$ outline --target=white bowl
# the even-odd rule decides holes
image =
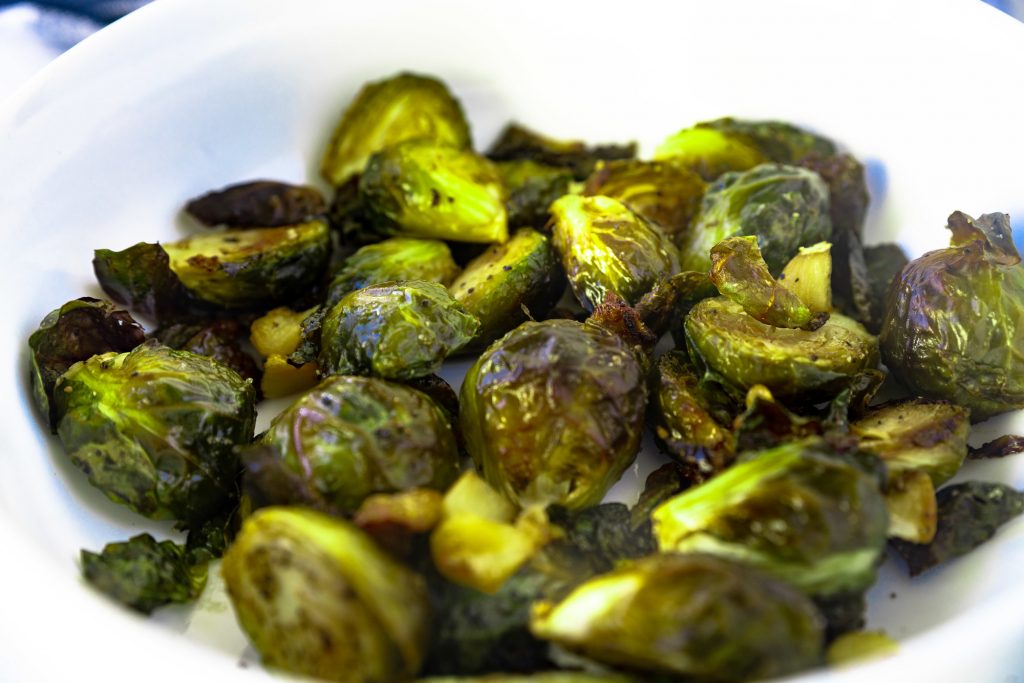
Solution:
[[[337,116],[362,83],[405,69],[435,74],[447,81],[466,106],[478,146],[486,145],[504,122],[513,118],[552,135],[597,141],[637,139],[646,154],[666,135],[697,121],[725,115],[789,120],[831,135],[868,163],[873,202],[867,229],[868,242],[898,240],[914,255],[946,244],[945,218],[951,211],[1024,213],[1019,164],[1024,158],[1024,125],[1012,96],[1024,69],[1024,26],[978,2],[896,3],[883,0],[838,2],[560,2],[382,1],[369,3],[257,0],[160,0],[92,37],[62,57],[0,108],[0,228],[7,260],[2,275],[6,329],[0,340],[0,375],[6,424],[0,474],[0,680],[183,680],[250,680],[264,676],[237,628],[223,591],[213,586],[195,612],[175,607],[143,621],[93,593],[79,579],[77,553],[146,530],[169,534],[169,527],[148,522],[105,500],[68,462],[35,413],[28,394],[26,338],[48,311],[77,296],[99,293],[91,273],[91,251],[181,235],[176,213],[184,200],[209,189],[257,176],[318,183],[316,161]],[[843,671],[810,673],[799,680],[835,683],[854,680],[1017,681],[1024,679],[1024,520],[1017,520],[971,556],[910,583],[891,560],[871,596],[870,624],[902,640],[900,655]],[[965,476],[1003,481],[1024,489],[1024,458],[968,466]],[[978,428],[974,442],[1024,428],[1020,414],[1004,416]],[[633,495],[644,473],[636,470],[615,491],[620,498]]]

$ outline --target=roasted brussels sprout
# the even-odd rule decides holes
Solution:
[[[273,448],[290,472],[297,474],[312,493],[341,510],[351,512],[370,494],[424,487],[443,490],[456,479],[458,468],[458,453],[454,436],[444,413],[429,397],[409,387],[373,378],[339,376],[329,378],[304,395],[274,419],[259,441]],[[277,500],[270,503],[291,503],[295,500]]]
[[[877,479],[837,454],[819,437],[812,437],[763,451],[748,453],[732,466],[709,481],[673,497],[655,509],[652,515],[655,536],[662,551],[705,552],[747,562],[794,584],[810,594],[823,596],[866,589],[872,582],[885,545],[888,522],[886,506]]]
[[[561,258],[562,264],[574,293],[584,309],[591,310],[605,299],[610,292],[633,305],[658,282],[679,272],[679,262],[675,246],[661,231],[617,200],[601,196],[585,197],[569,194],[550,206],[554,221],[553,243]]]
[[[157,608],[170,603],[187,603],[196,599],[205,587],[207,578],[207,561],[195,562],[185,547],[171,541],[158,542],[147,532],[123,542],[107,544],[99,554],[85,550],[81,552],[82,573],[84,578],[99,590],[125,605],[146,615]]]
[[[992,538],[1002,525],[1024,513],[1024,493],[1002,484],[973,481],[968,481],[942,488],[937,494],[938,508],[938,524],[934,539],[929,543],[923,545],[896,540],[891,543],[906,562],[910,575],[915,576],[943,563],[964,555]]]
[[[471,151],[422,140],[414,140],[383,149],[371,157],[360,179],[359,192],[367,214],[381,234],[404,234],[419,237],[478,243],[503,242],[508,238],[507,212],[505,207],[506,191],[500,174],[493,163]]]
[[[546,236],[530,228],[521,228],[505,244],[492,246],[468,264],[463,272],[449,287],[454,299],[480,320],[480,328],[466,350],[479,350],[532,316],[537,319],[546,316],[565,290],[565,279],[558,261],[558,257]]]
[[[471,144],[470,131],[461,106],[443,83],[434,78],[408,73],[402,73],[392,77],[364,85],[345,111],[321,159],[321,175],[337,188],[351,177],[362,172],[372,154],[384,148],[407,140],[424,139],[461,148],[468,148]]]
[[[723,297],[703,300],[692,308],[685,322],[686,341],[692,353],[701,363],[706,376],[720,380],[741,397],[753,385],[765,385],[778,399],[807,402],[831,399],[858,373],[877,365],[877,341],[855,321],[834,313],[823,326],[813,331],[770,327],[746,314],[741,306]]]
[[[773,274],[777,274],[789,259],[796,254],[799,246],[808,246],[829,239],[832,231],[829,215],[829,197],[827,184],[815,173],[804,168],[774,164],[762,164],[742,173],[728,173],[707,188],[702,204],[701,211],[681,246],[681,263],[684,270],[707,270],[710,266],[710,249],[727,237],[749,235],[756,236],[765,261]]]
[[[700,176],[685,167],[674,163],[633,160],[598,162],[594,172],[587,180],[583,193],[589,196],[599,195],[611,197],[625,204],[632,210],[657,226],[677,245],[689,230],[691,222],[699,210],[706,185]]]
[[[526,159],[498,162],[496,166],[508,191],[508,198],[506,202],[509,227],[532,227],[539,230],[544,228],[550,217],[548,209],[553,202],[569,192],[573,177],[572,172],[566,168],[550,166]]]
[[[734,140],[740,140],[758,150],[766,159],[777,163],[794,164],[810,155],[821,157],[835,154],[835,144],[830,140],[788,123],[779,121],[755,121],[736,119],[727,117],[696,124],[695,129],[717,131]]]
[[[714,129],[696,126],[682,130],[668,137],[655,151],[655,160],[670,162],[692,170],[698,174],[706,181],[713,181],[723,174],[729,172],[745,171],[765,162],[769,161],[758,149],[748,142]]]
[[[543,602],[535,607],[530,624],[533,634],[607,664],[707,681],[741,681],[779,676],[814,666],[821,660],[823,647],[823,621],[812,603],[796,589],[749,566],[705,554],[657,554],[585,582],[558,604]]]
[[[710,254],[712,263],[709,278],[723,296],[740,305],[748,315],[769,326],[813,330],[820,328],[827,319],[828,313],[815,313],[784,284],[779,283],[772,277],[757,245],[757,238],[752,236],[727,238],[712,248]],[[829,282],[826,276],[823,281],[826,288]]]
[[[519,505],[558,503],[574,509],[596,504],[634,459],[640,444],[646,400],[643,371],[634,353],[619,337],[599,327],[567,320],[551,320],[539,323],[526,322],[490,346],[467,372],[460,395],[460,423],[468,450],[487,481]]]
[[[145,332],[129,313],[107,302],[89,297],[83,297],[67,303],[47,315],[29,338],[33,397],[38,408],[47,420],[51,430],[56,430],[56,417],[53,401],[53,388],[59,377],[77,362],[86,360],[94,355],[113,351],[122,352],[130,351],[145,340]]]
[[[279,227],[304,223],[325,213],[326,204],[322,195],[314,187],[298,186],[276,181],[261,180],[237,184],[205,194],[186,203],[185,211],[201,223],[208,226],[223,225],[233,227]]]
[[[850,424],[850,431],[859,438],[861,446],[883,459],[890,475],[894,476],[910,470],[920,470],[928,474],[937,488],[957,473],[968,452],[969,410],[948,402],[917,399],[889,404],[870,411],[861,419]]]
[[[731,464],[734,458],[734,437],[730,430],[721,423],[722,411],[714,405],[691,368],[684,352],[670,351],[660,357],[652,377],[649,410],[649,419],[656,438],[663,451],[683,464],[688,480],[697,483],[710,479]]]
[[[346,259],[334,275],[329,286],[325,305],[329,307],[337,303],[345,294],[358,289],[391,281],[416,280],[439,283],[448,287],[460,271],[452,258],[450,250],[444,242],[438,240],[398,237],[393,237],[380,242],[362,247]]]
[[[151,340],[126,353],[109,352],[76,364],[58,379],[54,392],[58,434],[71,461],[88,475],[90,482],[110,498],[148,517],[199,521],[221,510],[237,496],[238,459],[233,449],[252,440],[255,418],[255,392],[253,386],[232,370],[204,356],[172,350]]]
[[[309,510],[281,507],[260,509],[244,521],[242,529],[223,558],[221,569],[238,621],[266,664],[292,672],[334,681],[366,683],[409,679],[419,670],[425,654],[429,624],[429,606],[423,578],[388,557],[368,536],[348,522]]]
[[[927,253],[906,266],[890,291],[886,318],[879,338],[884,362],[891,372],[912,391],[929,398],[950,400],[971,410],[971,419],[976,422],[1006,411],[1024,407],[1024,357],[1020,352],[1024,323],[1024,268],[1012,241],[1008,215],[997,213],[983,215],[976,221],[960,211],[950,215],[947,226],[952,232],[950,248]]]
[[[393,379],[409,379],[430,374],[436,371],[447,356],[461,348],[473,338],[480,326],[479,321],[454,300],[442,284],[423,281],[405,281],[378,285],[354,291],[346,295],[328,312],[323,321],[319,365],[321,374],[364,374]]]
[[[161,245],[141,243],[119,252],[102,249],[96,251],[93,263],[97,279],[105,291],[117,302],[161,320],[220,309],[267,309],[279,303],[291,302],[305,294],[323,273],[328,261],[330,243],[326,222],[317,220],[295,226],[244,230],[197,236]]]
[[[567,167],[573,170],[575,180],[583,180],[592,173],[596,163],[601,160],[630,159],[636,156],[636,143],[631,143],[618,145],[612,144],[589,147],[582,142],[557,140],[542,135],[515,123],[510,123],[502,131],[487,153],[488,158],[497,161],[529,160],[555,167]]]

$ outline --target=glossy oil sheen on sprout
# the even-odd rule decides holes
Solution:
[[[565,320],[553,320],[540,323],[526,322],[489,347],[466,374],[460,397],[460,422],[469,452],[487,480],[513,501],[522,505],[559,503],[576,509],[597,503],[633,461],[639,448],[646,400],[643,372],[633,352],[616,336],[596,326]]]

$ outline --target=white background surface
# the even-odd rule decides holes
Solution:
[[[147,529],[166,530],[121,510],[93,491],[65,461],[52,440],[41,434],[25,390],[24,340],[44,314],[70,297],[97,293],[88,264],[93,247],[122,248],[138,240],[166,239],[180,233],[174,217],[182,200],[211,188],[258,175],[315,182],[315,159],[338,111],[364,81],[410,67],[444,76],[466,105],[478,145],[486,144],[503,121],[514,117],[555,135],[603,140],[638,138],[648,153],[663,136],[698,120],[724,115],[780,118],[811,125],[837,138],[869,163],[874,204],[869,219],[869,241],[897,238],[914,254],[946,244],[945,215],[958,208],[974,214],[996,210],[1024,216],[1019,164],[1024,155],[1018,104],[1007,99],[1024,71],[1024,27],[978,3],[799,2],[660,5],[652,3],[552,3],[487,4],[386,2],[338,8],[333,2],[296,1],[282,17],[282,3],[268,0],[168,0],[144,9],[66,54],[0,109],[0,236],[12,261],[0,276],[4,291],[22,293],[7,304],[9,325],[0,340],[4,409],[12,416],[0,488],[0,681],[106,680],[260,679],[259,668],[238,668],[245,649],[222,593],[204,595],[198,615],[170,609],[155,624],[135,619],[84,589],[77,577],[76,552]],[[910,584],[890,561],[872,598],[871,625],[883,625],[904,643],[899,658],[829,676],[829,680],[1024,681],[1024,586],[1017,580],[1024,563],[1024,525],[1016,523],[969,559]],[[970,476],[1024,485],[1024,467],[1006,462],[971,465]],[[1024,428],[1016,415],[986,425],[975,441]],[[644,473],[637,471],[618,490],[628,499]]]

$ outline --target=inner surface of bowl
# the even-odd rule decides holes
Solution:
[[[792,121],[831,137],[867,163],[872,200],[866,242],[899,241],[913,257],[946,244],[945,218],[953,211],[1024,213],[1017,164],[1024,159],[1024,133],[1016,112],[1000,98],[1024,67],[1024,28],[980,3],[791,2],[589,3],[381,2],[343,5],[309,0],[282,5],[268,0],[156,2],[71,51],[0,109],[0,223],[9,260],[5,273],[8,330],[2,339],[8,446],[0,488],[0,531],[44,569],[16,574],[37,595],[41,576],[80,613],[63,613],[54,605],[57,633],[87,631],[86,642],[69,646],[81,661],[99,663],[121,651],[107,640],[114,633],[148,653],[170,629],[221,652],[214,658],[178,638],[166,646],[231,677],[237,660],[256,661],[236,627],[224,592],[214,585],[195,610],[164,610],[160,632],[88,594],[78,578],[77,553],[142,531],[171,532],[107,501],[67,461],[31,405],[25,340],[45,314],[75,296],[101,295],[90,269],[93,248],[122,249],[138,241],[171,240],[193,229],[178,217],[183,201],[211,189],[247,179],[270,178],[324,185],[316,171],[319,155],[341,111],[364,82],[407,70],[435,75],[447,83],[465,106],[477,148],[485,148],[506,121],[515,120],[556,137],[604,141],[637,140],[645,156],[667,135],[698,121],[725,116]],[[966,661],[958,650],[993,653],[984,663],[999,677],[1024,671],[1007,646],[1024,636],[1024,595],[1013,568],[1024,564],[1024,525],[1017,521],[967,559],[911,583],[898,563],[888,560],[870,600],[870,625],[906,642],[900,658],[849,672],[864,677],[919,663],[948,660],[947,673]],[[60,671],[61,661],[42,661],[40,639],[13,623],[31,623],[32,600],[19,596],[0,630],[13,651],[12,671]],[[1024,489],[1024,463],[1008,461],[970,464],[961,477],[1003,481]],[[1024,429],[1024,420],[1015,413],[978,426],[972,443]],[[634,498],[654,457],[648,452],[612,494],[619,500]],[[91,636],[88,618],[107,625],[108,637]],[[445,372],[456,384],[466,367],[452,364]],[[973,681],[987,679],[968,661]]]

